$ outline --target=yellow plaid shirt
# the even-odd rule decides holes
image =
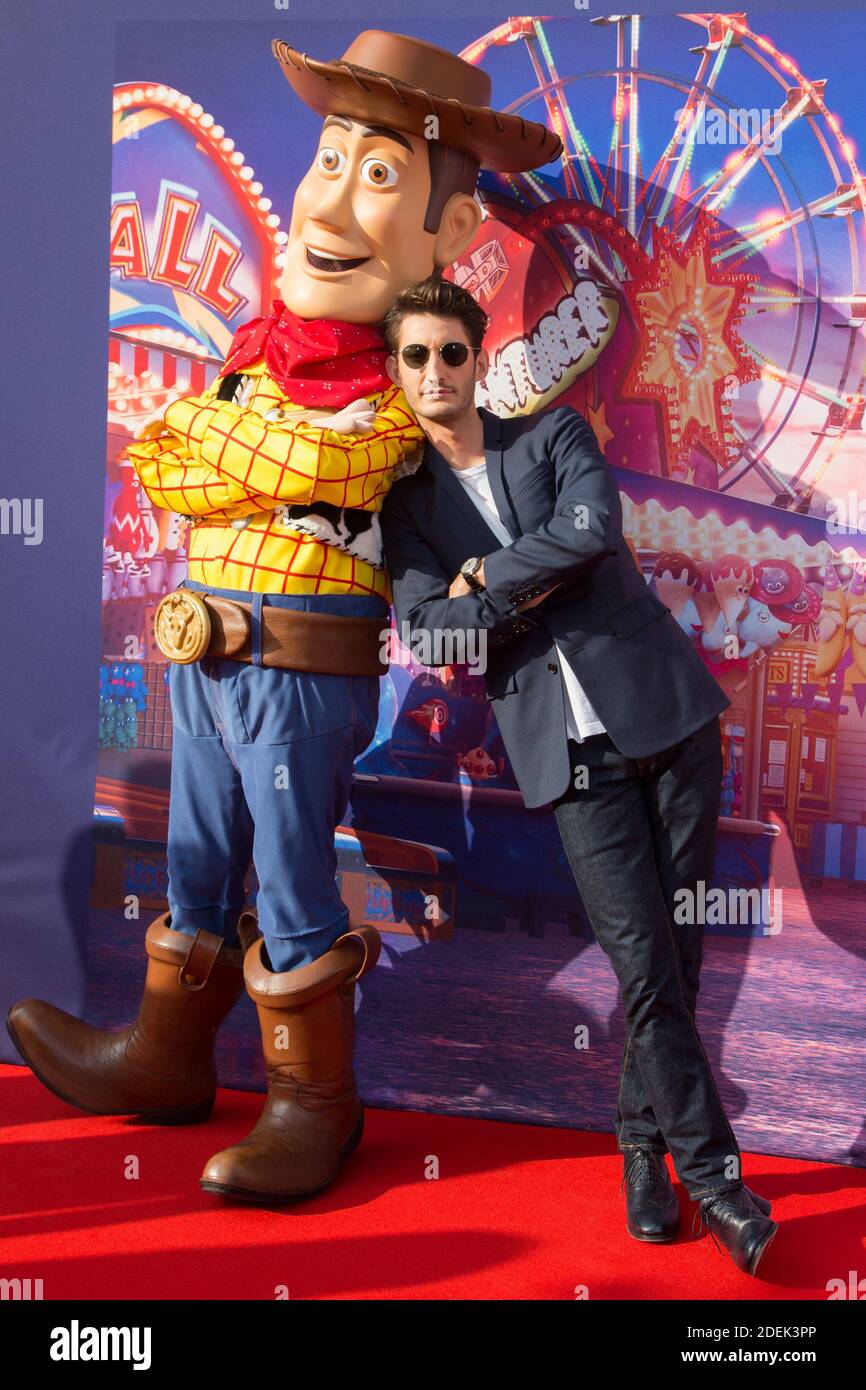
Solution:
[[[125,450],[148,496],[157,507],[195,517],[188,540],[189,578],[209,585],[253,592],[313,594],[378,594],[390,601],[390,587],[386,572],[333,546],[290,529],[273,510],[284,505],[324,502],[378,513],[399,464],[421,446],[424,436],[398,387],[368,397],[376,411],[372,433],[346,434],[288,420],[267,421],[262,416],[276,406],[304,420],[304,409],[292,403],[259,362],[244,373],[256,379],[246,407],[216,399],[221,379],[217,378],[202,395],[178,399],[168,407],[161,422],[150,426]],[[251,517],[244,530],[232,527],[232,519]]]

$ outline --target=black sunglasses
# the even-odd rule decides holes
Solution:
[[[437,350],[443,362],[450,367],[457,367],[462,365],[466,362],[469,352],[478,353],[480,348],[469,348],[464,342],[452,341],[441,345]],[[402,349],[400,355],[408,367],[415,369],[421,369],[427,364],[432,348],[422,344],[410,344]]]

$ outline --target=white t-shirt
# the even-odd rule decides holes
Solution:
[[[589,701],[572,668],[557,645],[563,682],[567,735],[579,742],[592,735],[605,732],[605,728]],[[497,509],[487,474],[487,461],[469,468],[460,469],[452,468],[452,472],[459,481],[497,538],[507,545],[512,543],[512,539],[502,522]]]

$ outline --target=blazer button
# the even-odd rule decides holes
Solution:
[[[548,671],[554,674],[558,673],[558,668],[556,664],[548,662]]]

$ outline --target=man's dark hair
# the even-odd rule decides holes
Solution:
[[[403,318],[409,314],[432,314],[437,316],[458,319],[464,326],[472,348],[480,348],[489,322],[488,316],[468,291],[435,273],[408,287],[399,294],[385,316],[382,324],[388,352],[396,354],[400,328]]]

